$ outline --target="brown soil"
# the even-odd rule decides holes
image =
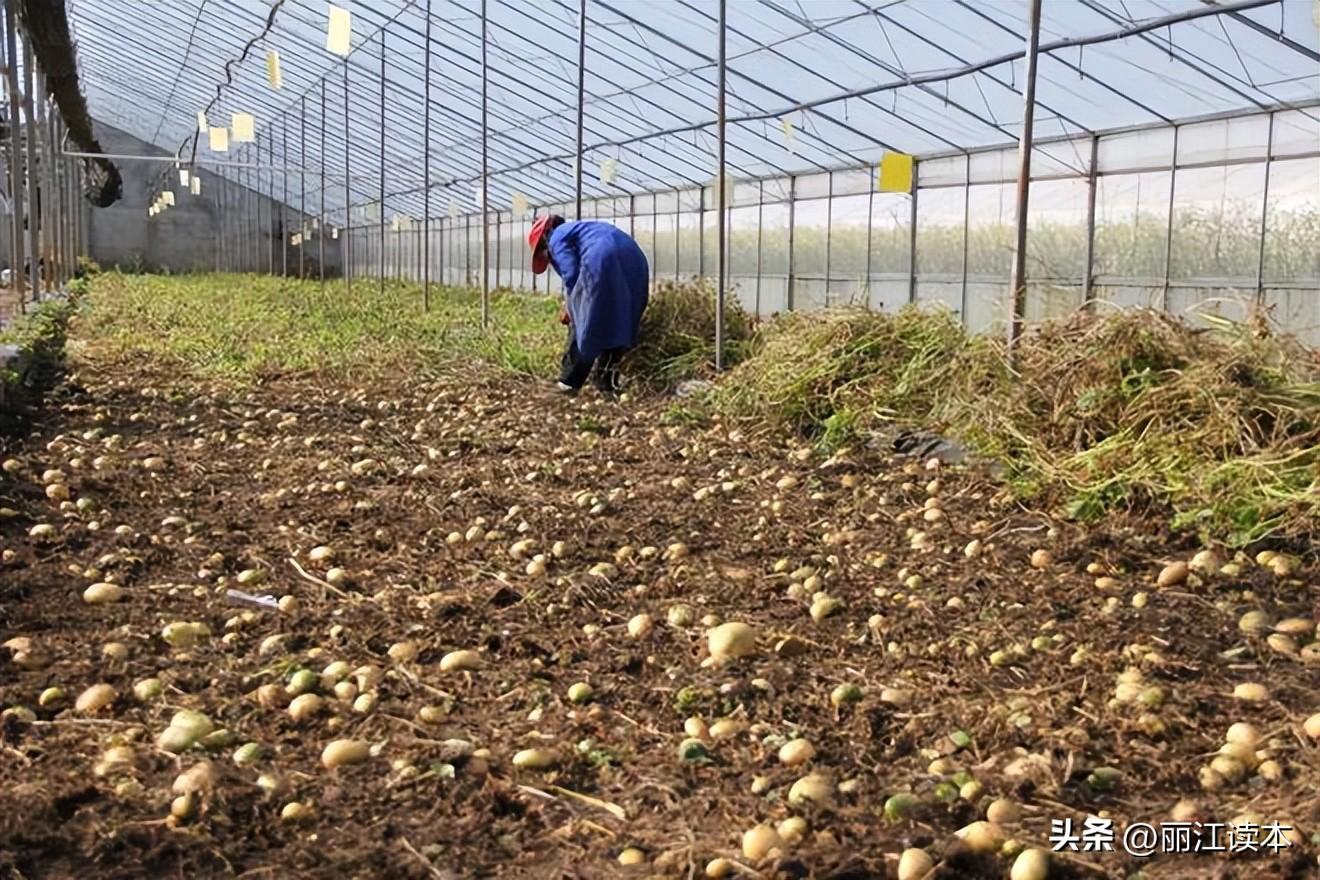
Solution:
[[[0,877],[696,877],[718,855],[739,861],[742,831],[799,814],[811,823],[807,839],[744,876],[860,878],[894,876],[901,849],[920,845],[945,858],[934,877],[1007,877],[1009,860],[961,852],[952,835],[997,796],[1017,799],[1024,819],[1008,831],[1027,845],[1045,845],[1051,821],[1104,811],[1119,821],[1162,821],[1181,796],[1199,799],[1202,818],[1224,821],[1245,811],[1304,828],[1306,843],[1280,855],[1130,858],[1121,852],[1056,858],[1053,877],[1310,877],[1316,867],[1311,831],[1320,826],[1320,752],[1300,723],[1319,708],[1320,668],[1277,653],[1236,626],[1242,612],[1261,607],[1274,619],[1317,616],[1313,566],[1285,579],[1259,568],[1158,590],[1160,566],[1196,549],[1140,521],[1081,529],[1012,507],[977,469],[932,470],[879,450],[856,450],[830,461],[747,431],[662,425],[670,401],[564,400],[531,383],[482,376],[441,384],[410,379],[276,379],[247,390],[188,380],[159,364],[91,359],[55,393],[33,435],[3,450],[25,467],[0,483],[0,504],[19,513],[0,524],[0,641],[27,635],[53,662],[22,670],[0,649],[0,707],[30,707],[35,724],[11,714],[0,726]],[[191,822],[168,822],[174,776],[209,755],[163,753],[153,743],[179,708],[196,709],[267,752],[255,767],[236,767],[231,744],[212,753],[218,779]],[[358,715],[326,689],[326,711],[302,724],[251,696],[257,687],[338,660],[385,669],[374,711]],[[1285,775],[1202,794],[1197,777],[1236,720],[1257,724]],[[800,734],[817,749],[810,766],[843,783],[831,806],[790,807],[788,788],[806,769],[780,766],[778,744]],[[756,655],[720,666],[706,665],[705,615],[751,623],[760,635]],[[774,565],[813,566],[844,610],[817,623]],[[687,715],[743,720],[742,732],[708,744],[709,759],[685,764],[677,753]],[[940,802],[928,766],[939,753],[973,774],[985,791],[973,801]],[[225,592],[248,567],[268,574],[251,592],[298,597],[291,613],[226,603]],[[1118,675],[1134,665],[1168,697],[1158,708],[1111,704]],[[325,743],[346,736],[381,746],[366,764],[327,772],[319,761]],[[935,476],[946,515],[923,552],[908,542]],[[91,498],[99,510],[62,512],[40,486],[46,468],[63,468],[73,499]],[[171,648],[160,636],[169,621],[205,621],[214,637],[195,648]],[[562,540],[569,549],[536,578],[508,550],[523,536],[542,554]],[[115,687],[118,699],[98,714],[76,713],[72,700],[97,681]],[[516,770],[512,754],[537,744],[559,750],[557,770]],[[80,592],[110,574],[128,590],[122,603],[88,606]],[[477,671],[441,673],[440,657],[464,647],[484,655]],[[885,798],[906,789],[921,799],[910,819],[885,821]],[[132,744],[133,762],[96,774],[101,753],[118,741]],[[1265,703],[1234,701],[1233,685],[1251,680],[1270,687]],[[157,675],[167,686],[156,702],[136,700],[133,683]],[[860,703],[834,708],[830,690],[847,681],[864,689]],[[656,618],[648,638],[630,639],[625,623],[640,612]],[[501,537],[450,543],[480,518]],[[310,819],[282,822],[281,808],[294,798],[312,806]],[[1099,765],[1122,771],[1108,792],[1086,782]],[[395,663],[386,651],[405,639],[420,646],[415,661]],[[1120,583],[1106,593],[1085,568],[1098,560]],[[668,625],[666,611],[679,602],[694,609],[689,626]],[[566,692],[578,680],[594,686],[594,700],[574,706]],[[260,773],[278,774],[287,790],[269,796],[255,784]],[[644,864],[625,869],[616,858],[628,846],[643,850]],[[58,537],[41,543],[27,534],[36,523],[54,523]],[[350,572],[342,589],[322,582],[331,564]],[[452,739],[466,739],[490,757],[457,756]],[[41,708],[37,695],[57,685],[66,698]],[[307,559],[318,544],[335,548],[333,563]],[[104,659],[106,642],[126,645],[127,660]],[[910,692],[910,704],[882,701],[885,688]],[[962,548],[979,533],[985,552],[968,560]],[[1043,571],[1028,560],[1042,546],[1054,556]],[[603,560],[618,566],[608,579],[587,572]],[[380,468],[356,475],[350,465],[370,457]],[[690,550],[684,559],[662,558],[679,541]],[[729,485],[697,501],[697,489]]]

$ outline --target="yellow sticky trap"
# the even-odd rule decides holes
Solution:
[[[164,203],[168,206],[175,206],[175,197],[173,191],[165,191],[162,195]]]
[[[303,236],[299,233],[294,233],[291,237],[291,246],[299,246],[302,244]]]
[[[191,193],[194,195],[200,195],[202,191],[200,177],[193,175],[190,182]]]
[[[190,185],[190,172],[186,169],[180,169],[179,173],[180,185],[186,187]]]
[[[268,49],[266,56],[266,66],[268,83],[272,89],[278,90],[282,88],[283,83],[281,63],[280,57],[277,51],[273,49]]]
[[[228,128],[223,127],[209,127],[209,142],[211,151],[216,152],[227,152],[229,148]]]
[[[525,214],[529,207],[527,197],[520,193],[513,193],[511,200],[511,209],[514,215],[521,215]]]
[[[779,120],[785,143],[785,146],[788,152],[794,153],[796,148],[796,139],[795,128],[792,120],[785,117]]]
[[[198,133],[207,133],[209,129],[207,117],[204,111],[197,111],[197,117]]]
[[[249,143],[254,140],[255,120],[252,114],[240,112],[234,112],[231,118],[231,126],[233,134],[233,140],[237,143]]]
[[[339,237],[339,231],[338,227],[331,227],[331,238],[336,241]]]
[[[331,53],[346,57],[350,54],[352,27],[350,11],[330,4],[326,48]]]
[[[449,218],[452,220],[456,220],[459,216],[459,207],[457,201],[452,199],[449,201],[448,212]]]
[[[618,161],[613,158],[607,158],[600,163],[600,179],[603,184],[610,185],[614,183],[617,177]]]
[[[878,177],[878,188],[880,192],[907,193],[912,192],[914,163],[912,155],[888,152],[883,155],[879,168]]]

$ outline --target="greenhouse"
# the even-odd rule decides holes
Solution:
[[[0,43],[0,876],[532,878],[1303,878],[1320,872],[1320,353],[1320,0],[4,0]]]

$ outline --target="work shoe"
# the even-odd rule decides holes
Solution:
[[[618,370],[611,369],[606,371],[598,372],[595,378],[595,384],[598,390],[604,394],[609,395],[614,395],[619,393],[623,390],[624,384],[622,376]]]
[[[561,381],[556,383],[556,390],[557,392],[566,396],[574,396],[578,393],[578,389]]]

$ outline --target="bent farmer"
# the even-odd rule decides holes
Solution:
[[[600,390],[610,393],[620,390],[619,363],[623,355],[637,344],[642,316],[648,302],[649,268],[644,252],[631,237],[612,224],[595,221],[566,222],[562,216],[546,216],[535,221],[528,236],[534,273],[540,274],[552,265],[563,281],[566,302],[559,319],[569,327],[567,347],[563,357],[557,389],[566,394],[577,393],[595,368],[594,382]]]

